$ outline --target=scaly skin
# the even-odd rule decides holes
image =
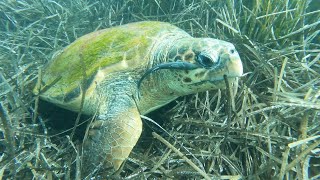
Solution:
[[[224,41],[208,38],[194,38],[175,26],[159,22],[140,22],[99,31],[80,38],[69,46],[51,62],[43,76],[44,85],[48,85],[61,74],[61,79],[46,91],[40,95],[43,99],[70,110],[78,111],[80,107],[81,93],[86,92],[83,110],[85,114],[93,115],[97,114],[97,118],[89,127],[84,141],[83,152],[83,172],[86,177],[90,177],[99,169],[105,169],[106,174],[110,174],[119,168],[122,163],[129,155],[140,136],[142,128],[140,116],[156,109],[170,102],[180,96],[213,89],[226,88],[222,75],[227,75],[230,81],[235,81],[242,73],[242,64],[237,52],[232,44]],[[155,71],[148,71],[148,69],[159,66],[166,67]],[[193,65],[186,71],[183,64]],[[137,84],[142,76],[140,88],[138,91]],[[81,83],[85,85],[85,89],[80,88]],[[82,76],[83,72],[86,72],[86,76]],[[36,94],[39,87],[35,87]]]

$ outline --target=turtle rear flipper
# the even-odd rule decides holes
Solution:
[[[142,124],[139,112],[133,99],[128,96],[115,97],[117,105],[115,106],[110,103],[104,114],[100,114],[97,119],[90,126],[84,142],[83,151],[83,162],[82,166],[83,172],[83,178],[91,176],[101,169],[105,169],[110,174],[118,170],[123,162],[127,158],[140,137],[142,129]]]

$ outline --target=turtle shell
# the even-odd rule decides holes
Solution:
[[[40,94],[41,98],[71,110],[77,111],[80,97],[82,91],[81,87],[86,88],[86,97],[95,92],[92,84],[103,80],[105,74],[111,74],[115,72],[130,72],[135,69],[144,70],[150,62],[150,54],[154,49],[154,42],[161,36],[170,33],[175,34],[180,33],[189,36],[186,32],[168,23],[153,21],[145,21],[141,22],[133,23],[105,29],[90,33],[79,38],[67,47],[51,61],[45,69],[43,73],[41,86],[36,86],[33,93]],[[98,71],[102,69],[104,71]]]

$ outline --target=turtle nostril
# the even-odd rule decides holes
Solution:
[[[230,51],[231,54],[234,54],[235,52],[234,48],[233,50],[232,48]]]

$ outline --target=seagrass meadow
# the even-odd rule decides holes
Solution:
[[[56,53],[82,35],[101,29],[137,21],[152,20],[170,22],[196,37],[209,37],[229,41],[235,45],[243,62],[245,75],[240,78],[238,91],[234,96],[229,93],[230,89],[211,91],[181,97],[162,108],[142,117],[144,126],[142,136],[123,166],[121,170],[107,179],[294,179],[320,179],[320,0],[228,0],[224,1],[212,0],[77,0],[70,1],[60,0],[1,0],[0,5],[0,168],[0,179],[81,179],[82,140],[88,123],[93,118],[59,108],[52,104],[41,101],[31,90],[39,82],[42,69]],[[98,175],[95,179],[106,179]]]

